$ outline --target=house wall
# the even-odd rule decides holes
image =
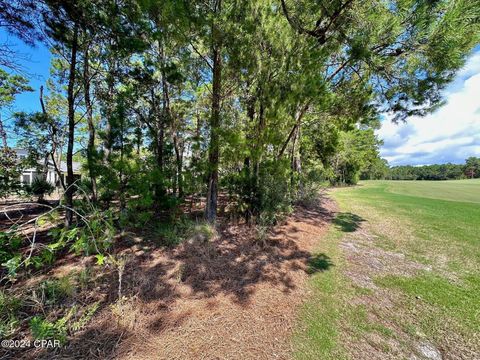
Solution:
[[[22,173],[21,180],[22,183],[29,185],[37,178],[42,178],[43,174],[42,174],[35,170],[27,170]],[[58,188],[61,188],[61,184],[58,176],[55,170],[51,169],[47,172],[47,177],[46,179],[49,183]],[[81,173],[74,173],[74,179],[76,180],[81,179]],[[66,183],[67,174],[63,171],[61,174],[64,183]],[[28,180],[23,182],[23,179]]]
[[[42,174],[37,171],[38,170],[32,169],[25,169],[20,176],[20,182],[25,185],[31,185],[34,180],[42,177]]]
[[[33,181],[37,178],[43,178],[43,173],[35,168],[30,168],[28,169],[24,169],[20,177],[20,183],[27,185],[31,185]],[[56,187],[60,188],[61,186],[58,176],[54,168],[52,162],[47,166],[49,167],[46,180],[51,184]],[[25,159],[28,155],[28,151],[24,149],[14,149],[19,159]],[[81,175],[79,171],[80,167],[80,163],[74,163],[74,174],[75,180],[80,179]],[[63,161],[59,165],[61,175],[66,183],[66,165]],[[39,163],[42,167],[44,165]]]

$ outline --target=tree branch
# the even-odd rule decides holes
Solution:
[[[304,115],[310,106],[311,100],[309,100],[297,113],[295,124],[289,134],[280,151],[278,155],[277,156],[277,160],[279,160],[283,155],[287,147],[287,146],[296,130],[300,125]]]

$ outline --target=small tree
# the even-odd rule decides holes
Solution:
[[[480,158],[474,157],[470,157],[466,159],[465,168],[465,172],[466,176],[473,179],[474,178],[480,177]]]
[[[49,195],[54,191],[54,187],[49,182],[42,178],[35,178],[32,183],[32,184],[27,187],[26,189],[27,193],[38,197],[38,202],[43,202],[44,200],[45,195]]]

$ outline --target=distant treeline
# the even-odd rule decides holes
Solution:
[[[439,164],[419,166],[413,166],[409,165],[405,166],[396,166],[390,168],[386,177],[387,179],[396,180],[449,180],[471,178],[480,178],[480,158],[475,157],[471,157],[466,160],[465,164],[454,164],[448,163],[439,165]]]

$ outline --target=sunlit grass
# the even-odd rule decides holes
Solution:
[[[356,230],[350,219],[362,219],[366,225],[366,230],[375,236],[375,246],[404,254],[407,258],[425,265],[430,271],[422,271],[415,276],[383,274],[374,279],[376,285],[391,292],[395,292],[402,300],[395,319],[387,319],[415,339],[419,331],[439,343],[450,337],[469,344],[480,331],[480,248],[480,180],[438,182],[374,181],[362,183],[356,187],[337,189],[331,193],[340,206],[340,217],[335,220],[328,238],[322,241],[330,244],[330,254],[336,265],[333,270],[313,276],[310,281],[314,291],[306,306],[306,310],[300,317],[304,327],[303,342],[297,353],[299,358],[335,359],[348,354],[342,332],[347,331],[350,335],[373,332],[387,339],[394,336],[389,329],[368,321],[367,310],[352,304],[350,299],[362,292],[345,276],[346,261],[338,247],[344,237]],[[305,351],[309,347],[316,350]],[[388,347],[381,351],[388,352]]]
[[[297,350],[297,358],[302,359],[315,359],[344,358],[343,353],[337,342],[338,332],[338,323],[340,315],[340,310],[338,303],[337,295],[346,289],[344,287],[345,280],[342,275],[339,266],[341,262],[338,245],[341,238],[341,232],[332,228],[321,245],[318,251],[327,253],[333,265],[324,271],[313,274],[310,281],[312,292],[312,301],[306,303],[301,312],[301,319],[298,330],[295,335],[294,339],[294,343]]]
[[[390,192],[405,195],[409,195],[422,198],[429,198],[454,201],[480,203],[480,179],[471,179],[467,180],[435,181],[399,181],[377,182],[386,184],[388,192]],[[371,182],[365,182],[364,184],[373,183]]]

